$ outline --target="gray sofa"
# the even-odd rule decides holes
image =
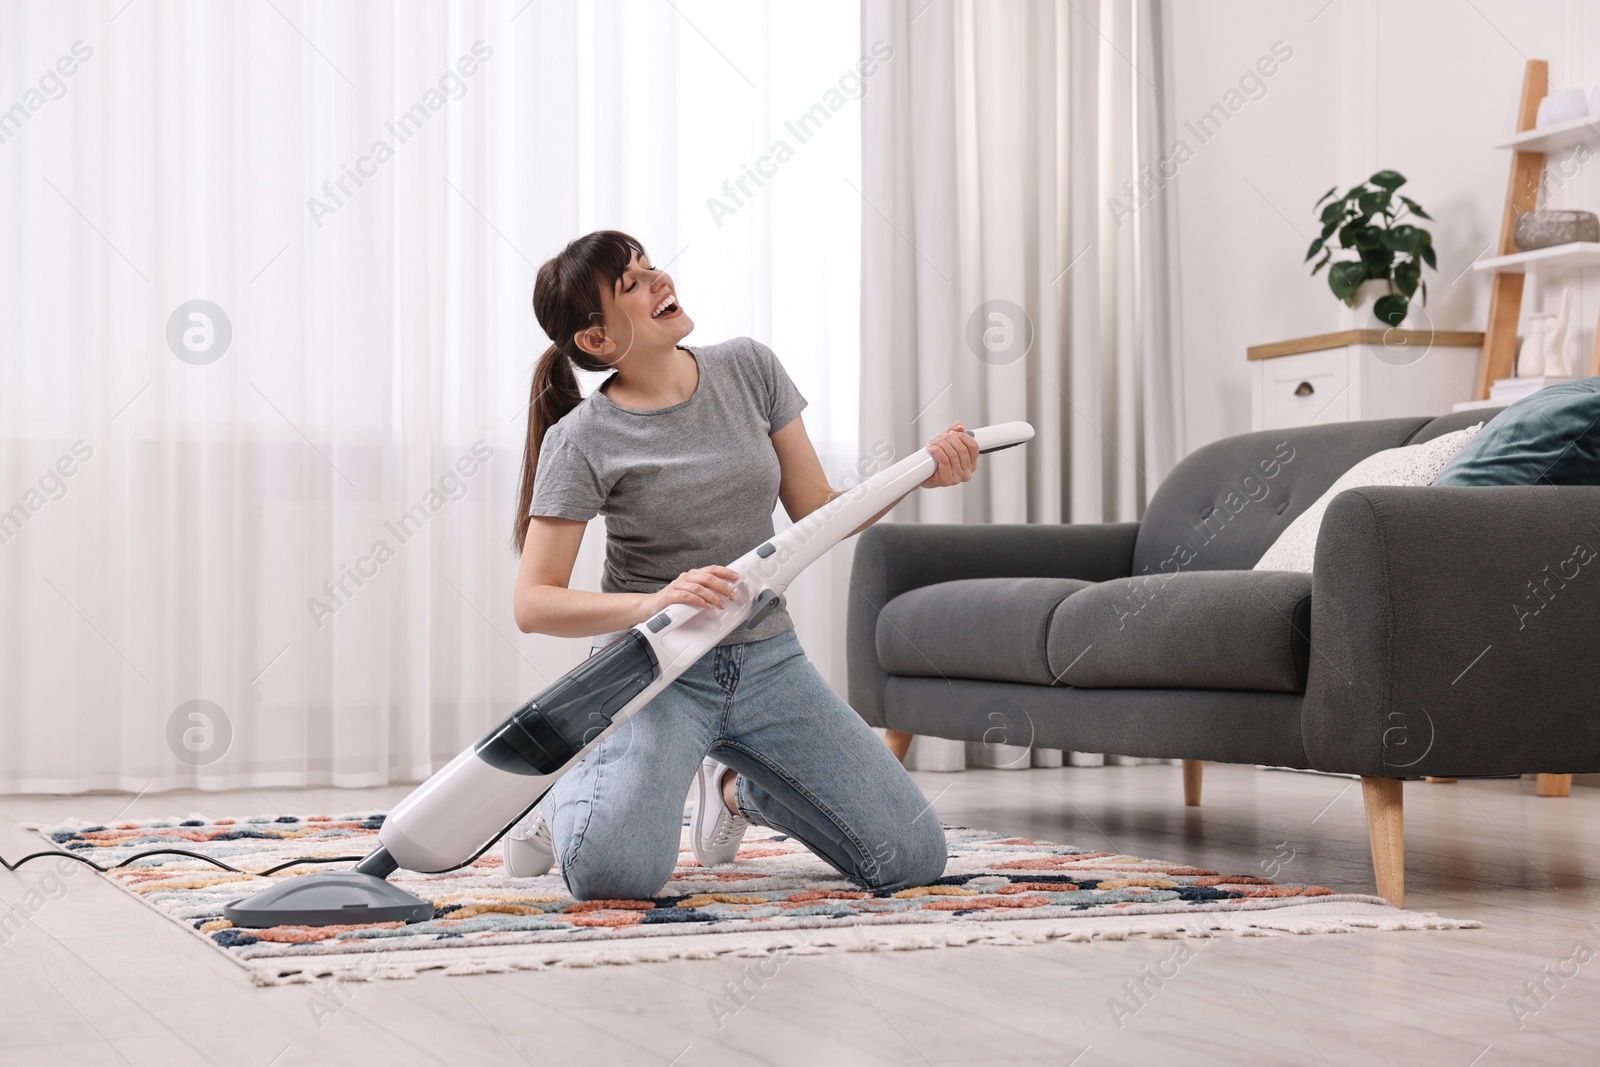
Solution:
[[[1382,449],[1422,442],[1489,417],[1479,412],[1252,433],[1208,445],[1183,460],[1157,490],[1140,523],[975,526],[880,524],[864,532],[856,548],[848,613],[849,700],[868,723],[895,731],[971,741],[1183,759],[1186,801],[1198,804],[1202,761],[1290,766],[1361,775],[1378,891],[1396,905],[1403,904],[1401,779],[1600,771],[1600,487],[1362,488],[1339,494],[1326,513],[1317,542],[1314,575],[1249,570],[1285,527],[1357,461]]]

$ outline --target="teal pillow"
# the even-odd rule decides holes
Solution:
[[[1515,403],[1498,414],[1457,454],[1433,482],[1434,486],[1571,485],[1600,485],[1600,376],[1553,384]]]

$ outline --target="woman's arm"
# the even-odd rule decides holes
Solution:
[[[533,516],[526,534],[515,589],[514,615],[520,631],[566,637],[592,636],[633,626],[675,602],[700,607],[720,607],[732,593],[732,584],[738,577],[725,567],[715,566],[687,571],[655,594],[611,594],[569,589],[568,585],[587,524],[581,521]]]
[[[539,632],[560,636],[586,636],[627,628],[648,617],[643,608],[643,594],[603,594],[567,588],[586,527],[586,522],[550,517],[531,518],[523,546],[515,590],[515,619],[520,630],[530,633]]]
[[[840,494],[829,484],[814,447],[805,431],[801,417],[797,416],[770,436],[780,463],[779,497],[791,521],[797,521]],[[958,420],[948,429],[930,439],[927,446],[936,460],[936,471],[919,487],[932,488],[956,484],[970,480],[977,463],[979,447]],[[892,509],[897,499],[851,533],[851,537],[872,525]]]

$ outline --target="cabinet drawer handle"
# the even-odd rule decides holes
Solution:
[[[1294,395],[1301,397],[1312,395],[1315,389],[1309,381],[1303,381],[1294,389]]]

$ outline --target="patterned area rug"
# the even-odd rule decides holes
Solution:
[[[110,875],[116,883],[243,966],[258,984],[411,977],[428,968],[459,974],[738,955],[809,954],[835,949],[862,951],[1140,936],[1206,937],[1229,931],[1249,935],[1475,927],[1479,923],[1401,911],[1370,895],[1336,894],[1327,887],[1291,884],[958,827],[947,827],[951,859],[938,884],[890,893],[860,891],[795,841],[768,829],[751,828],[735,864],[708,870],[695,863],[685,837],[678,867],[661,895],[651,900],[575,901],[557,874],[519,880],[502,874],[498,846],[467,868],[439,876],[397,872],[391,880],[435,904],[431,922],[238,930],[221,917],[224,905],[273,884],[272,879],[232,874],[184,857],[152,857]],[[244,870],[261,870],[297,856],[363,855],[376,846],[381,813],[343,816],[196,818],[33,827],[60,846],[109,865],[143,850],[168,846],[201,852]],[[319,869],[308,865],[276,875],[275,879]]]

